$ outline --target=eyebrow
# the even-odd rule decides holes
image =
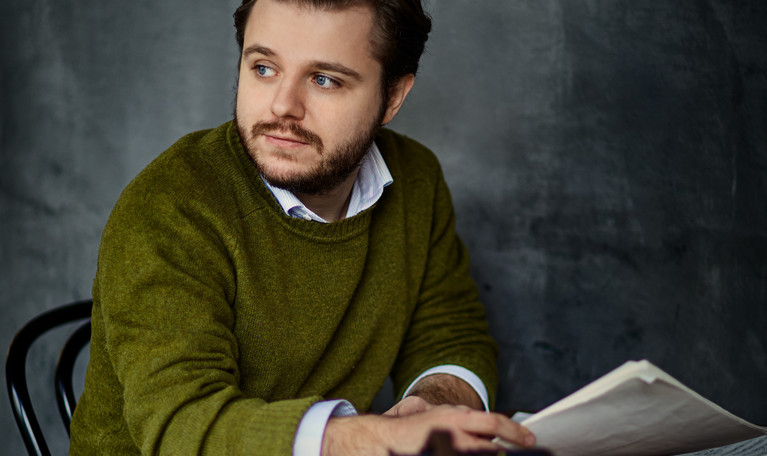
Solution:
[[[352,78],[358,81],[360,81],[364,78],[356,71],[344,65],[336,63],[324,62],[320,61],[312,62],[312,66],[318,70],[334,72],[342,74]]]
[[[310,63],[310,67],[323,71],[327,71],[339,73],[361,82],[363,78],[360,73],[342,64],[322,61],[314,61]],[[243,54],[243,58],[247,58],[253,54],[260,54],[269,57],[273,57],[277,55],[272,49],[258,44],[254,44],[244,49]]]
[[[270,57],[277,54],[269,48],[255,44],[257,45],[252,45],[244,49],[243,53],[243,57],[248,58],[251,54],[258,53]]]

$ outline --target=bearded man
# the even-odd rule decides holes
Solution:
[[[412,87],[431,23],[418,0],[246,0],[234,15],[240,54],[235,119],[217,128],[186,135],[143,170],[123,192],[104,231],[94,285],[91,352],[84,392],[73,417],[71,454],[224,454],[323,455],[417,453],[434,429],[449,432],[455,447],[466,451],[497,450],[496,436],[525,446],[534,443],[530,432],[499,414],[489,413],[496,385],[496,347],[487,331],[484,311],[468,271],[468,254],[454,231],[454,215],[449,193],[434,154],[416,142],[381,127],[394,118]],[[364,414],[389,375],[401,401],[383,415]]]

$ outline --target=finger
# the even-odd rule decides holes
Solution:
[[[417,396],[409,396],[400,401],[393,407],[383,414],[385,415],[397,417],[410,415],[424,412],[432,409],[434,405]]]
[[[419,404],[419,412],[422,412],[427,411],[432,409],[436,406],[435,405],[425,400],[421,399],[418,404]]]
[[[462,432],[455,432],[453,435],[453,448],[458,451],[467,453],[472,452],[494,452],[505,449],[504,447],[488,437]]]
[[[535,436],[526,428],[511,420],[506,416],[495,413],[473,412],[466,414],[465,419],[461,426],[462,429],[468,432],[479,435],[489,436],[491,438],[498,437],[504,441],[522,446],[529,447],[535,445]]]
[[[535,445],[536,441],[534,434],[527,428],[513,421],[509,420],[510,426],[502,426],[496,434],[495,433],[496,442],[508,449],[509,444],[515,444],[524,447],[531,447]]]

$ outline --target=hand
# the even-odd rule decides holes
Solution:
[[[445,404],[456,405],[465,405],[477,410],[484,410],[484,405],[479,396],[471,386],[463,380],[458,377],[448,374],[435,374],[424,377],[416,383],[410,391],[407,397],[414,396],[418,396],[430,404],[437,405]]]
[[[331,418],[326,428],[322,446],[322,456],[336,456],[365,454],[385,456],[392,452],[400,454],[416,454],[422,450],[433,431],[444,431],[450,434],[453,446],[456,450],[465,452],[498,451],[505,449],[491,440],[496,436],[524,447],[533,446],[535,439],[530,431],[500,414],[476,411],[464,406],[440,405],[420,413],[396,417],[380,415],[364,415],[360,416]]]
[[[384,415],[395,417],[400,417],[424,412],[431,409],[435,406],[418,396],[409,396],[404,398],[383,414]]]

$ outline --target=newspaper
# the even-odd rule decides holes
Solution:
[[[616,456],[646,456],[690,453],[702,450],[714,451],[695,453],[695,456],[731,455],[754,456],[767,456],[767,439],[756,437],[767,436],[767,427],[757,426],[730,413],[696,393],[646,360],[628,362],[572,394],[522,421],[536,436],[538,445],[548,449],[558,456],[576,456],[601,454]],[[755,440],[731,447],[732,452],[724,453],[711,449],[751,439]]]

